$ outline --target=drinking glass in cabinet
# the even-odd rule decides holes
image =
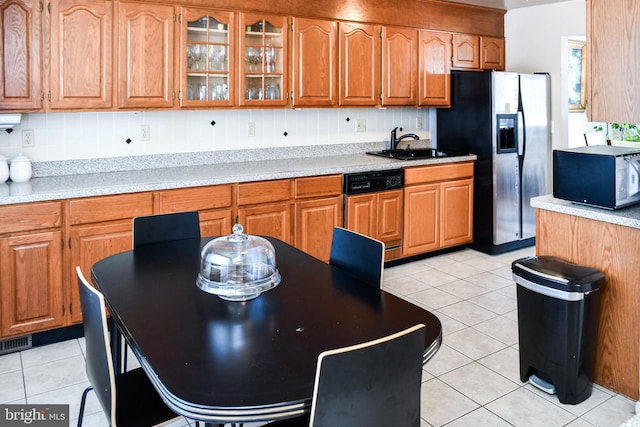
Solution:
[[[187,69],[191,71],[206,70],[206,65],[207,53],[206,46],[202,45],[187,45]]]
[[[265,70],[267,73],[271,73],[276,71],[276,58],[275,49],[271,47],[266,47],[265,50]]]
[[[266,89],[266,91],[265,98],[269,100],[275,100],[280,99],[280,92],[279,85],[276,83],[268,83]]]
[[[209,69],[213,71],[226,71],[227,67],[227,61],[226,46],[219,46],[213,45],[209,47]]]
[[[246,67],[247,71],[252,72],[261,72],[262,54],[262,50],[259,48],[250,47],[246,49],[245,59]]]
[[[262,100],[263,96],[262,92],[262,88],[257,86],[254,86],[247,89],[246,88],[245,99],[252,100]]]

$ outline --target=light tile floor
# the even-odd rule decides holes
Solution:
[[[555,398],[519,381],[519,369],[516,294],[510,267],[512,260],[535,253],[533,247],[501,255],[491,256],[467,249],[385,269],[383,288],[435,313],[442,321],[444,338],[442,348],[424,368],[422,396],[422,426],[520,426],[524,427],[583,426],[616,427],[634,415],[635,402],[596,385],[590,398],[578,405],[563,405]],[[76,425],[81,393],[88,384],[84,369],[84,339],[75,339],[6,355],[0,357],[0,403],[68,403],[70,407],[70,425]],[[83,426],[106,426],[106,420],[93,393],[89,393]],[[181,419],[171,427],[194,426],[193,422]]]

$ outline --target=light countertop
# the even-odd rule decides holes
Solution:
[[[530,199],[532,207],[585,218],[640,229],[640,204],[630,206],[617,210],[611,210],[583,205],[555,198],[551,195],[545,195]]]
[[[330,155],[321,152],[307,157],[277,158],[262,157],[254,160],[238,157],[243,161],[227,161],[219,163],[191,164],[196,159],[207,158],[207,155],[177,156],[165,156],[154,160],[155,164],[147,164],[146,168],[137,170],[113,170],[116,163],[136,162],[141,163],[141,159],[109,159],[109,164],[102,164],[98,161],[77,161],[63,165],[58,162],[47,167],[58,169],[68,167],[72,174],[34,177],[28,183],[0,183],[0,205],[75,198],[92,196],[118,194],[232,183],[346,173],[363,172],[373,170],[384,170],[414,166],[476,160],[476,155],[406,161],[395,160],[358,153],[345,153],[338,155]],[[87,173],[86,170],[101,170],[95,173]],[[39,167],[34,164],[34,176]]]

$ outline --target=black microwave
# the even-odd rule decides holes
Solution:
[[[587,205],[610,209],[617,209],[640,202],[640,143],[638,149],[610,146],[591,146],[553,151],[553,196],[557,198]]]

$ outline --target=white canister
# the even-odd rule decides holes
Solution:
[[[0,155],[0,183],[4,183],[9,177],[9,171],[8,162],[5,156]]]
[[[32,176],[32,169],[31,162],[25,155],[19,154],[10,160],[10,177],[13,182],[25,182],[30,180]]]

